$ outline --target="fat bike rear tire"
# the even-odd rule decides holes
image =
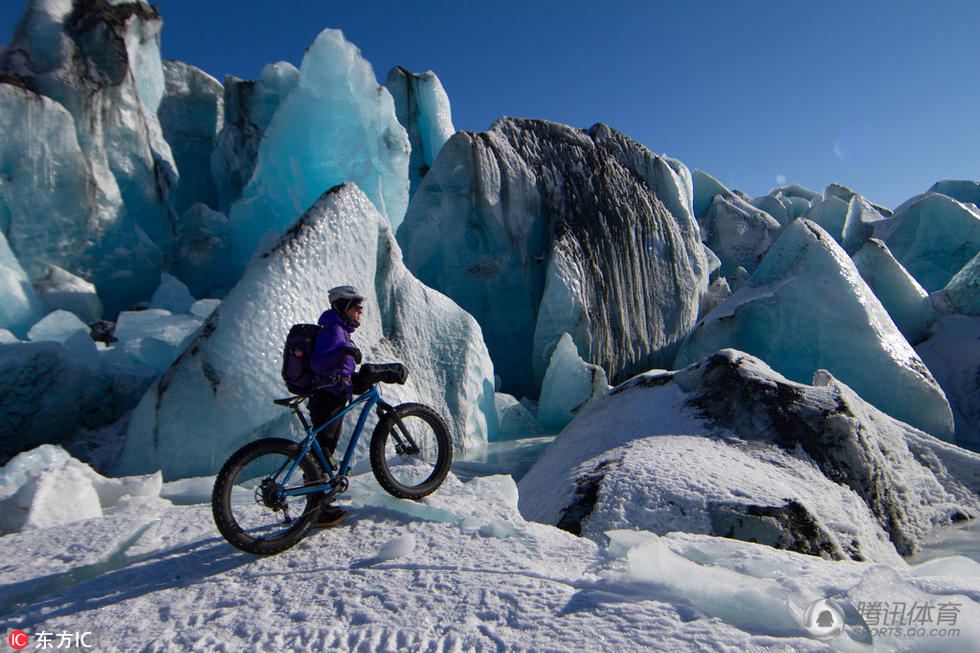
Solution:
[[[295,460],[299,460],[299,464],[286,485],[291,489],[319,482],[325,476],[320,465],[309,453],[301,459],[302,447],[294,441],[280,438],[267,438],[247,444],[232,455],[219,472],[212,492],[212,510],[215,523],[219,531],[228,542],[240,550],[257,555],[269,555],[281,552],[295,545],[306,535],[318,515],[323,493],[317,492],[289,497],[278,496],[278,492],[282,490],[283,477]]]

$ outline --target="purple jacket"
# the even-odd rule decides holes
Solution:
[[[333,310],[329,309],[320,316],[318,323],[323,327],[318,336],[310,362],[310,366],[316,376],[317,389],[325,389],[340,395],[351,395],[351,376],[355,370],[356,364],[352,355],[347,352],[347,347],[354,347],[350,335],[355,329]]]

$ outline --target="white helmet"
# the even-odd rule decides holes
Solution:
[[[347,285],[331,288],[328,292],[328,298],[331,306],[344,308],[344,310],[351,305],[352,302],[361,301],[365,299],[353,286]]]

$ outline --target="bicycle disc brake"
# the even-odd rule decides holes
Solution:
[[[256,501],[275,512],[281,512],[283,515],[283,520],[285,524],[289,524],[293,521],[289,514],[288,507],[285,497],[282,493],[282,486],[269,478],[265,478],[256,490]]]

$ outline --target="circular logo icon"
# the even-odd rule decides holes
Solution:
[[[807,631],[816,638],[822,640],[828,640],[839,636],[843,631],[845,623],[843,610],[832,599],[819,599],[810,604],[807,608],[804,615],[804,624]]]
[[[29,642],[29,638],[26,632],[19,630],[13,630],[8,637],[8,642],[13,649],[20,650],[26,648]]]

